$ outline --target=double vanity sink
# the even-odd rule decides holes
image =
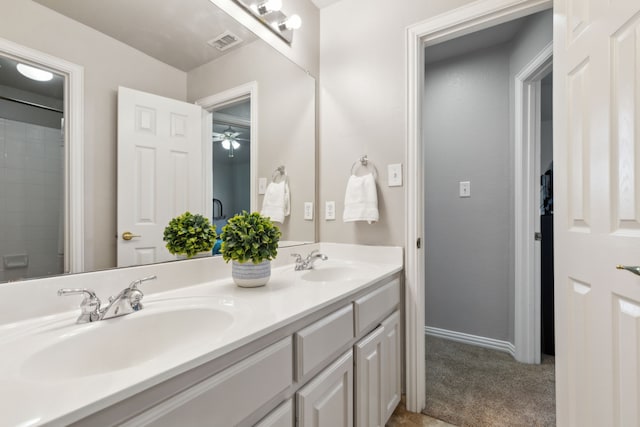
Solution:
[[[295,271],[293,264],[275,264],[269,284],[260,288],[238,288],[231,280],[221,259],[202,259],[173,264],[170,277],[183,277],[183,283],[166,283],[162,273],[168,265],[136,267],[131,274],[157,274],[160,292],[154,292],[155,283],[145,284],[144,309],[124,316],[87,323],[76,323],[80,309],[65,309],[0,325],[0,425],[27,426],[49,424],[68,425],[202,365],[214,363],[244,349],[251,350],[251,346],[265,337],[361,293],[369,286],[402,270],[402,250],[397,248],[356,247],[352,245],[327,244],[319,247],[330,259],[316,262],[312,270]],[[0,297],[11,296],[7,287],[29,286],[28,281],[23,284],[6,284],[0,291]],[[217,271],[218,278],[206,280],[206,269]],[[110,281],[109,272],[102,272],[95,280]],[[38,283],[37,292],[57,284],[54,280],[46,286]],[[79,306],[79,296],[62,298],[71,299]],[[282,249],[280,257],[288,255]],[[56,289],[48,288],[54,295]]]

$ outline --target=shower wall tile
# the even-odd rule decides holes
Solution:
[[[64,175],[63,166],[64,153],[63,138],[60,130],[0,118],[0,281],[42,276],[61,272],[61,258],[60,249],[63,245],[59,240],[61,235],[63,184]],[[29,259],[29,267],[3,271],[2,255],[28,253]]]

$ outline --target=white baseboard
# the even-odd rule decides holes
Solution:
[[[515,358],[515,345],[510,342],[479,336],[453,331],[432,327],[425,326],[424,329],[426,335],[438,337],[467,344],[473,345],[505,352]]]

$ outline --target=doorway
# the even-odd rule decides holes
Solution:
[[[539,232],[540,167],[541,107],[541,79],[550,69],[552,26],[552,12],[547,10],[426,48],[424,52],[425,71],[422,109],[424,190],[425,284],[425,331],[428,335],[505,352],[521,361],[532,363],[540,363],[540,285],[535,283],[539,276],[539,243],[535,248],[534,229]],[[526,284],[518,279],[525,273],[527,278]],[[427,379],[434,376],[427,365]],[[553,392],[546,400],[553,406]],[[541,51],[548,55],[538,60]]]
[[[251,172],[250,163],[251,155],[251,98],[245,98],[224,107],[213,109],[212,114],[212,145],[212,191],[213,213],[212,220],[219,234],[227,220],[237,214],[251,210],[249,189]]]
[[[83,113],[83,68],[77,65],[5,39],[0,38],[0,59],[2,70],[0,77],[0,93],[3,115],[2,125],[5,137],[1,142],[5,167],[12,178],[3,180],[2,221],[5,230],[0,257],[0,281],[46,276],[52,274],[84,271],[84,202]],[[35,74],[41,80],[25,79],[22,73],[17,72],[18,64]]]

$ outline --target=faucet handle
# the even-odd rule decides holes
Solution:
[[[154,276],[150,276],[135,280],[129,284],[128,289],[130,290],[138,290],[138,285],[146,281],[154,280],[158,278],[157,277],[156,275],[152,275]]]
[[[80,305],[81,313],[77,320],[78,323],[84,323],[99,320],[99,313],[101,305],[101,302],[94,291],[86,288],[62,288],[57,291],[59,296],[78,295],[83,295],[85,296]]]
[[[302,262],[302,256],[300,254],[296,253],[292,253],[289,255],[296,258],[296,262]]]

